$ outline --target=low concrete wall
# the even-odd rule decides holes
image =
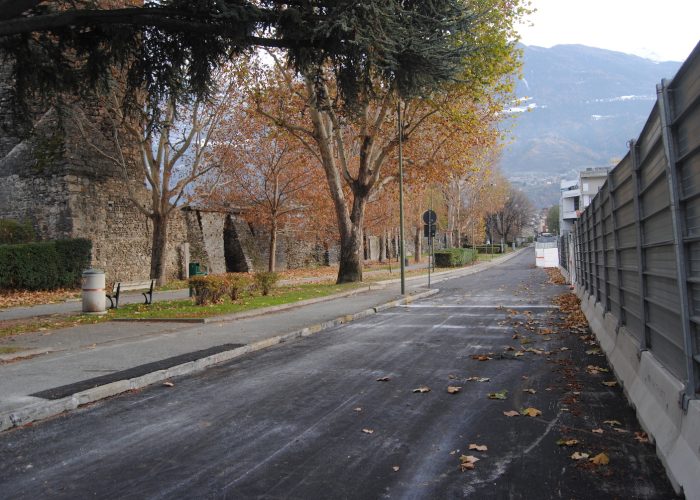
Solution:
[[[634,336],[623,326],[618,328],[618,319],[610,313],[605,313],[601,305],[581,287],[577,286],[576,292],[581,299],[581,306],[593,332],[598,339],[629,401],[635,408],[641,425],[655,443],[658,454],[666,469],[673,486],[678,492],[682,490],[688,500],[700,500],[700,400],[692,400],[687,411],[683,411],[679,402],[684,383],[664,368],[651,352],[641,350]]]

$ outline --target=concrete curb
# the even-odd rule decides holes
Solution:
[[[577,286],[576,293],[581,299],[581,308],[607,357],[630,403],[634,406],[641,425],[653,440],[659,457],[676,492],[683,492],[688,500],[700,500],[700,406],[700,400],[691,400],[687,412],[683,411],[679,403],[679,397],[684,386],[683,382],[666,370],[650,351],[641,351],[639,342],[625,326],[619,327],[617,319],[613,314],[605,312],[601,305],[581,287]]]
[[[242,347],[222,352],[163,370],[159,370],[135,378],[117,381],[87,390],[53,401],[39,401],[10,412],[0,413],[0,432],[21,426],[75,409],[83,405],[91,403],[132,390],[139,389],[178,376],[194,374],[214,365],[276,345],[312,335],[349,322],[367,317],[389,308],[408,303],[440,293],[438,289],[431,289],[413,294],[354,314],[342,316],[335,319],[313,325],[281,335],[262,340]]]

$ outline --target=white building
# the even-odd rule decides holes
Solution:
[[[579,172],[579,179],[567,181],[563,179],[560,184],[560,235],[573,231],[573,224],[580,214],[591,202],[591,201],[606,181],[609,167],[593,167]]]

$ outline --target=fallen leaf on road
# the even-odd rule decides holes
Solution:
[[[376,381],[381,382],[386,382],[390,381],[390,378],[388,376],[384,376],[384,377],[377,378]]]
[[[522,351],[518,351],[514,353],[514,356],[519,357],[524,355],[524,352]]]
[[[448,386],[447,388],[447,392],[450,394],[455,394],[461,391],[462,387],[456,386]]]
[[[502,391],[492,392],[494,393],[489,393],[488,396],[489,399],[504,400],[507,398],[508,391],[506,390],[500,390]]]
[[[589,355],[594,355],[602,353],[600,348],[593,348],[595,349],[591,349],[584,352]]]
[[[619,433],[629,433],[629,431],[625,429],[615,427],[613,430]]]
[[[471,355],[472,359],[480,361],[487,361],[492,359],[492,358],[486,355]]]
[[[591,432],[599,434],[603,434],[604,432],[604,430],[600,428],[596,428],[598,429],[593,429]]]
[[[490,381],[490,378],[473,376],[466,379],[466,381],[482,382],[486,382]]]
[[[532,394],[535,394],[536,392],[536,390],[531,388],[527,388],[529,389],[525,389],[522,391],[528,393]]]
[[[374,432],[374,430],[372,429],[364,428],[363,427],[362,432],[368,434],[373,434]]]
[[[448,377],[448,379],[453,380],[457,378],[457,376],[453,374],[449,374]]]
[[[393,466],[392,468],[394,472],[398,472],[400,469],[400,467],[398,466]]]
[[[485,445],[481,445],[473,444],[473,443],[469,445],[469,450],[483,451],[487,451],[488,449],[489,448]]]
[[[605,453],[601,453],[591,458],[590,459],[589,461],[596,465],[605,465],[609,464],[609,458]]]
[[[357,412],[361,412],[362,410],[362,408],[361,407],[358,407],[354,408],[354,411]]]
[[[430,392],[431,389],[429,387],[425,386],[420,386],[412,391],[414,392],[412,393],[425,393]]]
[[[641,443],[648,443],[649,441],[648,436],[646,432],[641,432],[637,431],[639,432],[635,432],[635,436],[634,439]]]
[[[603,381],[602,384],[606,386],[611,387],[617,386],[617,381]]]
[[[529,407],[522,410],[521,409],[521,414],[526,415],[532,417],[540,416],[542,412],[541,411],[537,409],[532,407]]]
[[[166,387],[174,387],[174,383],[169,381],[166,381],[165,383],[164,381],[162,385]]]
[[[517,411],[513,410],[509,411],[504,411],[503,414],[508,417],[513,417],[518,416],[521,414]]]
[[[469,455],[461,455],[460,458],[460,467],[461,471],[470,470],[475,469],[475,463],[480,460],[476,457]]]
[[[511,346],[507,346],[503,349],[506,351],[514,351],[515,349],[515,348]]]
[[[573,446],[577,445],[579,441],[576,439],[559,439],[556,443],[557,445],[562,446]]]
[[[614,426],[618,426],[622,425],[621,422],[620,422],[616,420],[606,420],[602,422],[605,424],[607,424],[614,427]]]
[[[605,368],[593,365],[589,365],[585,368],[587,372],[593,375],[596,375],[601,372],[608,372],[609,370]]]
[[[575,452],[571,455],[570,459],[571,458],[574,460],[580,460],[589,458],[589,454],[587,453]]]
[[[566,347],[562,347],[561,346],[560,351],[567,351],[570,349]]]

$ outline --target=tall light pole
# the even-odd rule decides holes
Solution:
[[[401,102],[399,98],[397,102],[398,142],[399,176],[399,204],[400,226],[400,270],[401,294],[405,296],[405,255],[404,232],[403,190],[403,162],[402,139]]]

